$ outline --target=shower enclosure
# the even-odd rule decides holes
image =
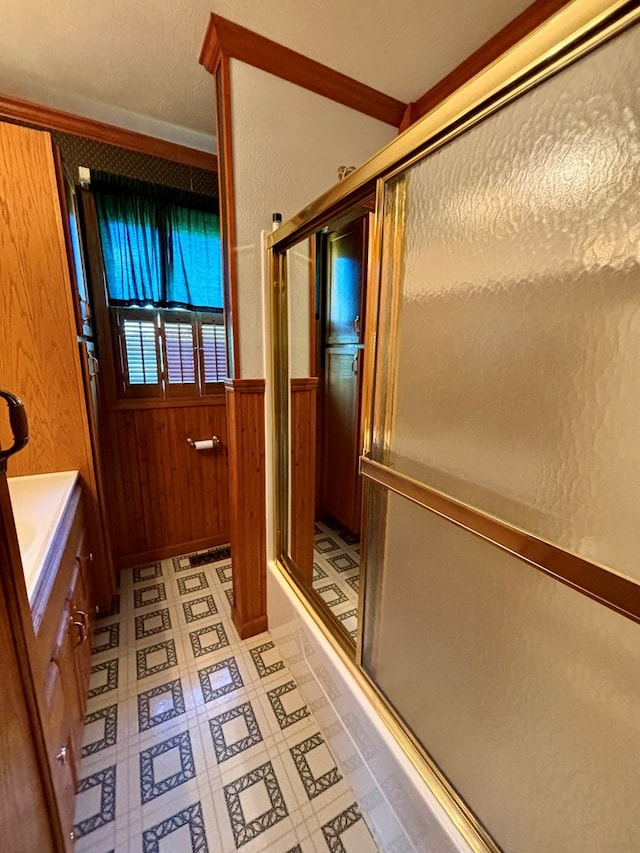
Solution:
[[[394,733],[476,850],[581,853],[640,850],[635,793],[640,782],[640,516],[640,86],[640,14],[635,3],[574,2],[271,237],[271,265],[278,563],[286,577],[393,721]],[[300,460],[316,438],[313,418],[294,403],[295,383],[313,379],[307,355],[314,239],[362,205],[374,190],[377,203],[369,248],[361,397],[363,505],[356,642],[316,593],[298,543],[312,541],[311,484],[299,476]]]

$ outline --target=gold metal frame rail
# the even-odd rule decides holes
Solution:
[[[367,458],[360,457],[360,470],[364,477],[387,488],[524,561],[533,567],[631,620],[640,623],[640,584],[609,569],[589,561],[481,511],[429,486]]]

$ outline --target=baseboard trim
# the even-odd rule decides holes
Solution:
[[[267,615],[263,615],[243,623],[236,609],[233,607],[231,614],[233,623],[239,636],[243,640],[264,632],[268,629],[268,625]]]
[[[224,545],[229,543],[229,534],[223,534],[213,537],[208,537],[192,541],[164,547],[121,557],[116,560],[116,569],[120,571],[146,563],[165,559]]]

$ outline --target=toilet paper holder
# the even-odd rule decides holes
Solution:
[[[197,441],[189,437],[186,440],[187,444],[192,448],[196,450],[207,450],[222,446],[222,442],[219,436],[213,434],[209,439],[199,440]]]

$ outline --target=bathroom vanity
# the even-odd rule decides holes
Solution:
[[[32,613],[34,634],[30,655],[44,736],[63,833],[71,850],[75,793],[82,750],[82,735],[90,673],[91,644],[90,639],[95,609],[91,596],[90,572],[93,559],[86,532],[82,490],[76,471],[9,478],[8,483],[18,536],[27,592]]]

